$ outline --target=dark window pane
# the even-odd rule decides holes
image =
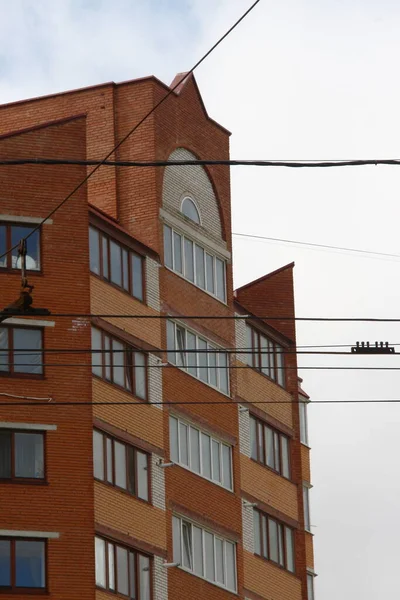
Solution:
[[[189,466],[189,460],[188,437],[188,427],[184,423],[180,422],[179,425],[179,436],[180,458],[180,463]]]
[[[130,595],[130,599],[136,599],[136,556],[133,552],[129,552],[129,577]]]
[[[4,225],[0,225],[0,255],[3,255],[6,251],[6,226]],[[7,256],[3,256],[0,260],[0,268],[4,268],[7,267]]]
[[[44,478],[44,458],[43,435],[34,433],[14,433],[15,447],[15,477],[36,478]]]
[[[182,237],[178,234],[174,232],[173,231],[173,236],[174,258],[174,270],[180,273],[182,273]]]
[[[167,339],[168,361],[174,364],[177,364],[176,354],[174,351],[176,346],[175,345],[175,324],[171,321],[167,320]]]
[[[193,566],[192,555],[192,533],[191,529],[192,527],[190,523],[183,521],[182,524],[182,562],[183,566],[191,570],[192,570]]]
[[[252,417],[250,417],[250,446],[251,458],[257,460],[257,441],[256,432],[257,424],[256,420]]]
[[[27,239],[26,243],[27,247],[26,264],[26,268],[29,270],[40,270],[40,242],[39,229]],[[19,243],[21,239],[25,237],[34,229],[33,227],[17,226],[12,225],[11,228],[11,247],[12,247]],[[12,268],[21,268],[21,260],[18,254],[18,248],[15,248],[12,252],[11,260],[12,262]]]
[[[207,434],[201,433],[201,441],[202,463],[203,475],[211,480],[211,438]]]
[[[121,247],[114,242],[115,241],[110,240],[110,263],[111,281],[117,285],[121,287],[122,285],[122,270],[121,251]]]
[[[282,471],[282,475],[285,477],[289,478],[290,476],[290,470],[289,447],[289,440],[285,436],[281,436],[281,451]]]
[[[216,564],[216,579],[218,583],[223,584],[225,583],[224,570],[223,544],[222,540],[218,538],[215,538],[215,542]]]
[[[190,426],[190,466],[191,470],[197,473],[200,473],[200,431]]]
[[[5,431],[0,431],[0,478],[11,478],[11,432]]]
[[[196,283],[200,288],[205,289],[205,260],[204,249],[196,245],[195,248],[196,272]]]
[[[193,282],[194,282],[194,261],[193,246],[193,242],[184,237],[184,252],[185,262],[184,260],[185,267],[185,271],[184,273],[186,278]]]
[[[128,252],[124,249],[122,249],[122,262],[123,282],[123,288],[128,291],[129,291],[129,279],[128,258]]]
[[[137,458],[137,467],[138,487],[137,494],[140,499],[148,500],[148,455],[137,450],[136,454]]]
[[[208,351],[208,355],[209,377],[209,383],[214,386],[217,387],[218,382],[217,377],[217,367],[216,369],[217,361],[217,357],[216,353],[211,351],[212,348],[213,347],[209,346]]]
[[[286,566],[289,571],[294,572],[295,568],[294,563],[294,556],[293,537],[293,533],[291,529],[285,526],[285,536],[286,558]]]
[[[8,328],[0,328],[0,371],[9,371],[9,364],[8,366],[9,359],[9,355],[8,351],[9,345],[8,338],[9,340],[9,332]]]
[[[150,563],[149,558],[145,556],[139,555],[139,589],[140,591],[139,600],[150,600]]]
[[[186,332],[187,348],[189,350],[194,350],[191,352],[187,352],[187,360],[188,372],[193,375],[197,377],[197,356],[195,351],[196,349],[196,336],[188,331]]]
[[[132,283],[133,289],[132,293],[134,297],[138,298],[139,300],[143,300],[143,259],[135,254],[132,254]]]
[[[229,542],[225,542],[226,562],[226,567],[227,579],[226,584],[227,588],[233,591],[236,591],[236,572],[235,549],[235,545]]]
[[[210,293],[214,294],[214,257],[206,252],[206,279],[207,289]]]
[[[36,541],[15,541],[15,583],[16,587],[45,588],[45,543]]]
[[[277,522],[271,519],[268,519],[269,544],[270,554],[270,559],[275,562],[278,562],[279,553],[278,548],[278,526]]]
[[[170,415],[170,459],[175,462],[179,462],[179,454],[178,433],[178,420]]]
[[[200,379],[205,382],[208,382],[207,354],[206,349],[207,351],[207,342],[199,337],[197,343],[197,347],[200,351],[197,356],[198,356],[199,374]]]
[[[232,489],[232,482],[231,459],[231,448],[227,446],[222,444],[223,471],[223,486],[229,489]]]
[[[228,366],[227,355],[224,353],[219,353],[218,358],[219,370],[218,368],[219,378],[219,387],[222,392],[228,394],[229,390],[229,369],[226,367]]]
[[[200,224],[200,216],[197,208],[193,201],[189,198],[185,198],[183,201],[181,210],[184,215],[195,222],[195,223]]]
[[[94,473],[94,477],[104,481],[104,435],[97,431],[93,431],[93,451]]]
[[[266,463],[269,467],[274,468],[275,468],[274,448],[274,433],[269,427],[265,427],[266,453]]]
[[[195,573],[201,576],[204,576],[203,554],[202,529],[194,526],[192,531],[193,535],[193,556],[194,564],[193,569]]]
[[[145,358],[144,354],[139,352],[135,352],[135,394],[140,398],[145,399],[146,395],[146,377]]]
[[[212,439],[212,476],[213,480],[220,482],[221,480],[221,475],[220,452],[220,443]]]
[[[122,594],[128,595],[128,551],[120,546],[116,546],[117,570],[117,591]]]
[[[225,289],[225,263],[216,257],[216,279],[217,287],[216,294],[219,299],[225,302],[226,298]]]
[[[102,275],[107,279],[109,278],[109,266],[108,249],[108,245],[107,238],[103,237],[102,238],[102,251],[103,271]]]
[[[112,380],[111,371],[111,366],[112,362],[111,361],[111,342],[110,338],[106,335],[104,335],[104,350],[105,350],[104,354],[99,354],[98,359],[98,364],[101,364],[103,358],[105,369],[105,378],[110,381]]]
[[[100,259],[99,232],[92,228],[89,228],[89,239],[90,261],[90,270],[96,274],[100,274]]]
[[[5,586],[11,586],[11,552],[10,541],[0,540],[0,587]]]
[[[268,558],[268,552],[267,531],[267,519],[263,514],[261,517],[261,524],[262,544],[263,556],[267,558]]]
[[[113,356],[113,382],[121,386],[125,387],[125,378],[124,355],[124,346],[119,342],[115,340],[112,340]]]
[[[164,262],[167,267],[173,268],[172,249],[172,229],[168,226],[164,224]]]
[[[135,464],[135,451],[131,446],[127,446],[127,464],[128,490],[130,493],[135,494],[135,473],[136,469]]]
[[[214,536],[210,533],[204,530],[204,538],[205,560],[205,577],[210,581],[215,581],[215,576],[214,553]]]
[[[92,373],[98,376],[102,377],[102,356],[101,352],[92,352]],[[98,329],[92,328],[91,332],[91,336],[92,350],[102,350],[101,337],[101,333]]]
[[[124,489],[126,489],[127,485],[126,474],[126,449],[125,445],[115,441],[114,444],[115,468],[115,485]]]
[[[257,554],[261,555],[261,546],[260,525],[260,514],[255,509],[253,512],[253,519],[254,541],[254,552]]]
[[[106,448],[107,470],[107,480],[109,483],[113,483],[113,454],[112,441],[109,437],[106,440]]]
[[[14,357],[13,355],[14,371],[22,373],[43,374],[42,357],[42,333],[40,330],[16,328],[13,331]],[[18,349],[28,350],[26,352],[17,352]]]

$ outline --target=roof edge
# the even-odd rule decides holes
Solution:
[[[285,270],[289,269],[293,269],[295,265],[295,264],[294,260],[293,262],[287,264],[271,272],[264,275],[259,278],[248,283],[234,290],[235,295],[236,294],[242,290],[252,286],[262,281],[274,276],[279,273]]]
[[[85,112],[80,114],[71,116],[38,124],[33,126],[5,133],[0,135],[0,141],[8,138],[47,128],[49,127],[61,125],[73,121],[88,117]]]

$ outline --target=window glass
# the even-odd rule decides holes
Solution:
[[[42,434],[30,433],[20,433],[16,432],[14,435],[15,445],[15,476],[23,478],[37,478],[39,479],[44,477],[44,459],[43,436]]]
[[[150,600],[150,562],[148,557],[139,554],[139,585],[140,593],[139,600]]]
[[[229,371],[227,367],[228,365],[227,359],[227,355],[222,352],[218,354],[218,359],[219,367],[218,371],[219,375],[219,387],[224,393],[228,394],[229,388]]]
[[[232,489],[232,480],[231,457],[231,450],[227,445],[222,444],[222,448],[223,470],[223,480],[222,482],[224,486],[229,489]]]
[[[130,594],[132,599],[136,598],[136,557],[134,553],[133,552],[129,552],[129,558],[128,556],[129,566],[129,576]]]
[[[40,330],[23,328],[13,328],[13,339],[14,351],[13,355],[14,371],[20,373],[43,374],[42,357],[42,333]],[[27,350],[27,352],[18,352],[18,349]]]
[[[104,278],[108,279],[109,277],[109,264],[108,247],[108,243],[107,238],[106,238],[102,236],[102,262],[103,272],[102,274]]]
[[[279,458],[280,456],[279,437],[280,437],[277,432],[274,432],[274,467],[276,471],[280,472],[280,462]]]
[[[172,229],[168,226],[164,224],[164,262],[166,266],[172,269],[173,267],[173,263],[172,240]]]
[[[182,562],[183,566],[188,567],[186,568],[192,569],[192,541],[191,528],[191,524],[184,521],[182,521]]]
[[[214,294],[215,289],[214,284],[214,257],[206,252],[206,283],[207,289],[210,293]]]
[[[276,350],[277,372],[277,381],[283,388],[284,386],[285,375],[284,366],[284,359],[283,348],[277,345],[276,346]]]
[[[3,255],[6,251],[6,226],[4,225],[0,225],[0,255]],[[7,255],[0,258],[0,268],[6,268],[7,266]]]
[[[174,562],[181,563],[181,520],[174,516],[173,519],[173,558]]]
[[[178,433],[178,421],[175,417],[170,417],[170,455],[171,461],[175,462],[179,462],[179,456]]]
[[[124,348],[122,344],[116,340],[114,339],[112,340],[113,360],[113,382],[123,387],[125,386],[125,370],[124,363],[125,365],[124,354]]]
[[[183,272],[182,263],[182,239],[181,235],[180,235],[175,232],[173,232],[173,236],[174,258],[174,270],[177,272],[181,273]]]
[[[226,298],[225,288],[225,263],[218,258],[216,258],[216,283],[217,285],[216,294],[219,299],[225,302]]]
[[[138,476],[137,487],[138,487],[137,492],[138,497],[145,500],[148,500],[148,459],[147,454],[138,451],[136,452],[137,462],[137,478]]]
[[[253,518],[254,540],[254,552],[257,554],[261,555],[261,547],[260,526],[260,515],[258,511],[254,510],[253,513]]]
[[[209,370],[209,383],[214,386],[217,387],[218,382],[217,377],[217,367],[216,369],[217,361],[217,357],[216,353],[211,351],[211,347],[209,347],[208,350],[207,354]]]
[[[314,576],[310,574],[308,574],[307,577],[307,600],[314,600]]]
[[[204,536],[205,558],[205,575],[207,579],[211,581],[215,581],[215,576],[214,553],[214,536],[208,532],[204,530]]]
[[[279,563],[281,566],[285,566],[285,560],[283,550],[283,526],[280,524],[278,524],[278,545],[279,559]]]
[[[145,358],[144,354],[139,352],[135,352],[135,392],[138,397],[144,399],[146,396],[146,379]]]
[[[204,249],[197,245],[195,245],[195,249],[196,271],[196,283],[200,288],[205,289],[205,264]]]
[[[257,424],[256,420],[252,417],[250,415],[250,446],[251,458],[257,460],[257,439],[256,432]]]
[[[191,426],[190,428],[190,453],[191,451],[190,460],[190,466],[193,471],[200,474],[200,459],[199,436],[199,431]]]
[[[127,250],[123,249],[122,250],[122,270],[123,288],[127,291],[129,291],[129,277],[128,254]]]
[[[201,432],[201,443],[202,459],[203,473],[205,477],[211,479],[211,437]]]
[[[90,261],[90,270],[96,274],[100,274],[100,247],[99,232],[91,227],[89,229],[89,239]]]
[[[309,489],[307,486],[303,485],[303,493],[304,515],[304,525],[306,530],[310,532],[310,516],[309,495]]]
[[[214,440],[212,440],[212,467],[213,479],[219,482],[221,481],[221,475],[220,452],[220,443]]]
[[[190,332],[186,330],[187,350],[193,350],[193,352],[187,352],[187,358],[188,372],[193,375],[197,377],[197,355],[195,351],[196,349],[196,336]]]
[[[115,548],[113,544],[109,543],[108,544],[108,588],[111,590],[115,590]]]
[[[102,377],[102,357],[101,352],[92,352],[92,373],[98,376]],[[91,342],[92,346],[92,350],[101,351],[102,347],[101,338],[101,334],[100,330],[92,327],[91,334],[92,341]]]
[[[263,556],[268,559],[268,552],[267,531],[267,518],[263,515],[261,515],[261,524],[262,544]]]
[[[27,270],[40,270],[40,239],[39,230],[38,230],[30,236],[26,241],[27,250],[26,261],[26,266]],[[18,244],[22,238],[26,237],[34,228],[32,227],[11,225],[11,247],[12,247]],[[15,248],[11,254],[11,267],[21,269],[21,259],[18,253],[18,248]]]
[[[5,478],[11,478],[11,438],[12,440],[11,432],[7,431],[0,431],[0,479]]]
[[[203,554],[202,531],[199,527],[193,526],[192,530],[193,538],[193,569],[196,574],[203,576]]]
[[[218,538],[215,538],[215,545],[216,567],[216,581],[222,585],[225,583],[224,572],[224,566],[223,545],[223,541]]]
[[[122,272],[121,251],[121,247],[112,240],[110,240],[110,263],[111,281],[120,287],[122,287]]]
[[[176,355],[174,351],[176,347],[175,344],[175,324],[171,321],[167,320],[167,341],[168,359],[172,364],[177,364]]]
[[[136,453],[134,448],[130,446],[126,446],[127,473],[127,487],[128,491],[132,494],[136,494]]]
[[[179,436],[180,458],[180,462],[185,465],[189,466],[188,438],[188,427],[183,423],[179,421]]]
[[[138,299],[143,301],[143,259],[139,256],[132,253],[131,257],[132,263],[132,295]]]
[[[177,365],[182,367],[186,366],[185,340],[185,331],[183,328],[176,326],[176,346],[178,351],[176,354],[177,361]]]
[[[10,371],[8,363],[9,359],[9,355],[8,350],[9,345],[8,340],[8,328],[0,328],[0,371]]]
[[[185,267],[185,271],[184,273],[186,278],[193,282],[194,282],[194,264],[193,243],[190,239],[184,238],[184,249],[185,257],[184,261]]]
[[[188,197],[183,200],[182,207],[182,213],[187,217],[193,221],[198,224],[200,224],[200,216],[197,208],[193,201],[189,198]]]
[[[292,572],[295,572],[294,559],[293,534],[292,529],[285,527],[285,539],[286,557],[286,561],[287,569]]]
[[[284,437],[286,436],[281,436],[281,453],[282,471],[282,475],[287,478],[291,477],[290,476],[290,468],[289,447],[289,443],[288,438]]]
[[[203,381],[208,383],[208,379],[207,356],[207,342],[199,337],[197,340],[197,347],[200,352],[198,354],[199,374],[199,378]]]
[[[124,489],[126,489],[127,485],[126,474],[126,454],[125,445],[122,444],[114,440],[114,447],[115,469],[115,485]]]
[[[0,587],[7,586],[11,586],[11,546],[10,541],[4,540],[0,540]]]
[[[235,551],[235,545],[229,542],[225,542],[226,569],[226,587],[232,591],[236,591],[236,570]]]
[[[307,403],[303,401],[300,396],[299,406],[300,416],[300,439],[302,443],[308,445],[308,441],[307,418]],[[1,339],[1,332],[0,334],[0,341]],[[0,348],[1,346],[1,340],[0,342]]]
[[[15,541],[15,587],[45,588],[45,543],[37,541],[25,541]]]
[[[266,459],[266,463],[270,468],[275,468],[274,445],[274,434],[270,427],[265,427],[265,437]]]
[[[278,563],[279,556],[278,545],[278,526],[277,522],[269,518],[268,521],[269,543],[270,557],[271,560]]]
[[[258,446],[258,456],[260,461],[264,463],[265,461],[263,445],[264,442],[263,429],[262,423],[258,422],[257,425]]]
[[[252,348],[253,344],[252,339],[252,330],[246,323],[246,349],[250,350],[249,351],[247,355],[247,364],[251,366],[253,366],[253,359]]]
[[[270,376],[270,363],[269,346],[268,339],[264,336],[260,335],[260,345],[261,367],[261,371],[266,375]]]
[[[116,552],[117,574],[117,591],[124,595],[128,595],[128,552],[126,549],[116,545]]]

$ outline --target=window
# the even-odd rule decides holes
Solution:
[[[0,373],[13,373],[18,374],[43,375],[43,356],[42,352],[43,346],[43,333],[41,329],[9,327],[0,327]]]
[[[309,490],[309,485],[303,484],[303,495],[304,517],[304,524],[305,530],[309,532],[311,531],[310,514]]]
[[[256,554],[279,565],[281,567],[291,572],[295,573],[294,534],[292,529],[258,510],[254,510],[253,514],[254,522],[254,550]]]
[[[43,589],[46,587],[45,542],[31,539],[14,539],[0,538],[0,590],[17,591],[22,591],[28,589]]]
[[[270,378],[283,387],[285,387],[284,354],[284,348],[255,329],[246,324],[246,332],[247,346],[251,351],[247,356],[247,364]]]
[[[200,225],[201,224],[199,211],[196,205],[192,199],[188,197],[185,197],[182,202],[181,210],[184,215],[196,223]]]
[[[290,477],[290,441],[288,437],[274,429],[260,420],[250,415],[250,436],[251,458],[271,468],[281,475],[289,479]]]
[[[300,425],[300,440],[302,444],[309,445],[308,432],[308,422],[307,407],[307,403],[302,396],[299,396],[299,403]]]
[[[143,270],[143,258],[139,255],[125,248],[118,243],[91,226],[89,232],[90,264],[90,268],[91,272],[112,283],[126,291],[139,300],[143,301],[144,297]]]
[[[226,266],[224,261],[207,251],[201,246],[177,232],[167,225],[164,225],[164,259],[165,265],[174,271],[182,275],[197,286],[215,296],[221,301],[226,302]]]
[[[235,544],[190,522],[179,517],[173,516],[173,554],[174,560],[183,568],[198,576],[234,592],[236,591],[236,557]]]
[[[4,223],[0,223],[0,256],[18,244],[20,240],[30,234],[35,227],[29,226]],[[36,271],[40,270],[40,230],[36,230],[26,241],[27,246],[26,265],[27,270],[31,270]],[[18,248],[15,248],[12,252],[0,259],[0,268],[9,269],[20,269],[22,265],[18,252]]]
[[[315,600],[314,589],[314,576],[313,574],[307,573],[307,600]]]
[[[97,430],[93,430],[93,447],[94,477],[97,479],[128,491],[129,493],[147,501],[149,500],[149,463],[147,454],[129,445],[119,441]]]
[[[122,387],[139,398],[146,399],[147,395],[146,360],[145,354],[122,342],[105,333],[105,332],[96,328],[92,327],[92,373],[110,382]]]
[[[170,320],[167,320],[167,335],[168,357],[169,362],[185,370],[195,377],[208,384],[217,388],[225,394],[229,393],[228,359],[227,354],[201,337],[184,328]]]
[[[173,462],[177,463],[206,478],[228,489],[233,490],[232,475],[232,469],[231,446],[224,443],[173,416],[170,416],[170,457]]]
[[[44,469],[44,434],[40,433],[15,431],[0,429],[0,480],[15,480],[32,479],[37,480],[44,479],[45,474]]]
[[[97,586],[125,596],[130,599],[135,600],[150,600],[151,590],[151,566],[149,557],[130,548],[117,544],[112,543],[100,537],[95,537],[95,562],[96,584]]]

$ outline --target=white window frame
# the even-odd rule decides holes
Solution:
[[[299,416],[300,438],[300,442],[305,445],[309,447],[308,421],[308,405],[310,400],[303,395],[299,394]]]
[[[189,422],[181,419],[172,413],[169,418],[170,450],[170,457],[173,462],[209,481],[229,491],[233,491],[234,487],[233,480],[232,446],[211,434],[207,431],[200,429]],[[197,430],[199,437],[199,456],[200,472],[193,469],[191,462],[191,430]],[[211,472],[211,478],[204,474],[204,469],[202,447],[202,434],[207,435],[210,439],[210,450]],[[180,425],[182,424],[188,428],[187,442],[188,452],[188,465],[181,461],[181,446]],[[223,484],[224,462],[222,447],[228,448],[230,457],[229,464],[229,469],[231,488]],[[213,442],[219,443],[219,460],[221,477],[221,481],[213,478],[214,463],[213,462]],[[178,440],[175,440],[178,451],[177,461],[173,456],[172,449],[172,435],[171,420],[173,419],[177,421]]]
[[[303,482],[303,497],[304,519],[304,527],[307,532],[311,533],[311,523],[310,502],[310,498],[309,491],[312,487],[310,483],[306,482]]]
[[[173,516],[173,538],[175,533],[174,529],[177,525],[177,521],[179,521],[179,536],[180,540],[179,547],[180,557],[176,555],[177,550],[174,546],[173,550],[174,562],[178,563],[179,568],[211,583],[216,586],[237,594],[237,561],[236,542],[227,539],[209,529],[204,527],[193,521],[175,514]],[[193,534],[191,537],[191,550],[192,568],[182,565],[182,550],[184,542],[183,537],[183,523],[200,529],[202,533],[202,558],[203,576],[194,571],[193,556]],[[230,544],[233,546],[234,564],[233,563],[234,571],[235,585],[233,589],[224,584],[216,581],[217,565],[216,554],[216,539],[223,543],[223,569],[225,582],[227,582],[226,544]],[[206,561],[205,550],[205,542],[204,544],[205,532],[213,536],[214,564],[214,580],[207,578],[205,574]]]
[[[219,352],[220,347],[210,342],[204,337],[192,330],[171,319],[167,319],[167,337],[168,361],[205,384],[217,390],[226,396],[230,396],[229,355],[224,352]],[[194,356],[193,366],[188,359],[188,354],[179,350],[179,345],[177,344],[178,336],[178,329],[185,331],[185,337],[187,337],[187,333],[192,334],[195,338],[195,348],[196,352],[190,352],[189,356]],[[214,353],[216,361],[215,370],[216,372],[217,386],[210,382],[210,377],[211,369],[215,369],[213,365],[210,366],[208,358],[214,349],[218,352]],[[226,373],[227,390],[225,391],[220,385],[220,369],[223,369]],[[174,328],[174,338],[172,347],[168,330],[171,323]],[[207,352],[197,352],[199,348],[199,340],[206,344],[206,348]],[[201,368],[207,368],[207,374],[208,382],[201,378]],[[202,355],[207,358],[207,367],[201,367],[200,358]],[[176,359],[177,355],[184,358],[181,362],[186,364],[179,364]],[[225,356],[225,366],[220,364],[221,356]],[[191,368],[196,370],[196,374],[189,372]],[[185,350],[187,347],[187,342],[185,342]]]
[[[171,230],[172,244],[171,252],[172,266],[168,266],[164,261],[164,266],[196,287],[220,302],[227,305],[227,283],[226,270],[227,264],[226,259],[218,255],[213,251],[208,250],[206,246],[198,242],[193,238],[182,232],[168,223],[164,223],[163,233],[164,245],[165,250],[165,228],[167,227]],[[189,241],[193,244],[193,256],[194,282],[185,276],[185,239]],[[201,287],[196,281],[197,277],[196,260],[196,252],[195,247],[196,245],[204,251],[204,270],[205,288]],[[182,272],[176,270],[175,265],[174,238],[174,234],[181,236],[181,248]],[[217,259],[223,263],[223,291],[224,293],[223,298],[217,296]],[[207,261],[206,256],[207,254],[211,256],[213,260],[213,282],[214,292],[207,290]]]
[[[182,197],[180,205],[180,211],[184,217],[188,218],[191,221],[197,225],[202,225],[202,219],[200,210],[198,205],[194,198],[188,194],[186,194]],[[183,211],[183,207],[185,200],[188,200],[192,202],[196,209],[198,215],[199,221],[198,223],[186,215],[185,215]]]
[[[315,600],[315,596],[314,581],[316,574],[313,572],[307,569],[307,600]]]

